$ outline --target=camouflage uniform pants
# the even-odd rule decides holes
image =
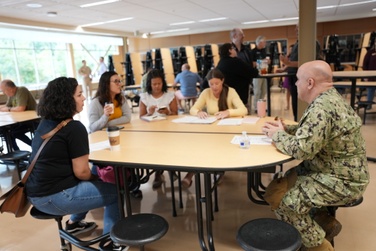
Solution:
[[[277,218],[293,225],[301,234],[303,245],[306,247],[312,247],[319,246],[323,241],[325,237],[325,231],[311,218],[310,213],[311,209],[316,208],[320,208],[324,206],[339,205],[347,204],[352,201],[354,197],[359,196],[358,191],[356,192],[342,183],[336,183],[334,187],[325,186],[315,179],[315,175],[311,176],[299,176],[294,186],[287,191],[278,207],[275,211]]]

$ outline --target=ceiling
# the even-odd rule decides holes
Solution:
[[[78,26],[127,18],[134,18],[129,20],[102,24],[81,28],[85,31],[112,34],[123,36],[141,36],[145,34],[156,37],[229,30],[235,27],[248,28],[253,28],[294,24],[298,20],[273,21],[271,20],[298,17],[299,0],[122,0],[112,3],[90,7],[81,8],[80,5],[96,2],[102,0],[0,0],[0,25],[4,27],[11,23],[21,26],[26,26],[30,25],[74,31]],[[317,7],[332,6],[337,7],[317,10],[317,22],[351,19],[376,16],[376,0],[369,1],[365,0],[317,0]],[[215,18],[227,18],[219,21],[203,22],[205,20]],[[30,8],[26,4],[41,4],[39,8]],[[253,21],[266,21],[261,23],[249,24],[242,23]],[[48,12],[57,12],[56,16],[52,17],[47,15]],[[174,23],[189,22],[193,23],[177,25],[170,25]],[[351,3],[362,3],[357,5],[347,5]],[[344,4],[348,6],[338,6]]]

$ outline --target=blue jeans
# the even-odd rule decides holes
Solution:
[[[28,198],[32,205],[36,207],[39,210],[46,213],[56,215],[64,215],[71,214],[70,219],[75,222],[83,220],[89,210],[105,207],[104,214],[104,220],[103,234],[110,232],[113,225],[120,219],[120,215],[118,207],[117,190],[115,184],[107,183],[100,181],[81,181],[77,186],[64,190],[58,193],[42,197],[30,197]]]
[[[367,101],[373,102],[371,101],[373,101],[376,89],[375,87],[371,87],[367,88]],[[372,106],[372,105],[373,104],[369,105]]]

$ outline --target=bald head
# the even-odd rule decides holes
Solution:
[[[296,84],[298,89],[298,95],[300,99],[308,103],[310,103],[319,95],[324,92],[333,87],[332,78],[332,72],[330,66],[324,61],[316,60],[305,63],[300,66],[298,70],[297,75],[298,80]]]
[[[189,64],[186,63],[182,65],[182,70],[181,68],[182,71],[186,70],[190,70],[190,68]]]

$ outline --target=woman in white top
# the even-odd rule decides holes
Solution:
[[[157,115],[177,115],[177,102],[173,92],[167,92],[167,84],[164,77],[163,73],[157,69],[152,69],[148,74],[146,86],[146,92],[140,94],[140,105],[139,109],[140,113],[140,117],[144,116]]]
[[[165,116],[168,115],[177,115],[178,108],[176,99],[174,93],[167,91],[167,84],[164,77],[163,73],[157,69],[153,69],[148,73],[146,87],[146,92],[140,94],[140,106],[139,104],[140,117],[144,116],[159,115]],[[163,171],[155,171],[155,178],[153,184],[154,189],[158,188],[162,185],[163,181],[162,174]]]

